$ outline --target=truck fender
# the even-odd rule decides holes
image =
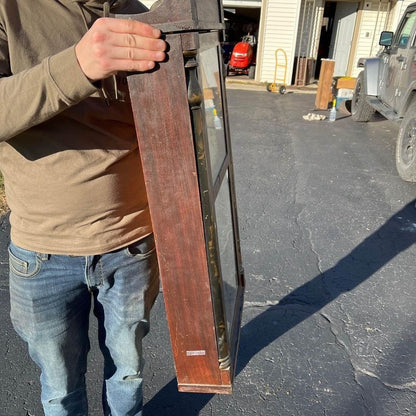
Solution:
[[[380,58],[368,58],[365,62],[365,69],[363,75],[363,84],[364,90],[366,95],[375,96],[379,96],[379,82]]]
[[[406,90],[404,99],[403,99],[401,108],[398,109],[398,115],[400,118],[404,117],[405,113],[412,103],[412,102],[416,100],[416,81],[412,81]]]

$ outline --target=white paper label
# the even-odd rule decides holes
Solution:
[[[189,356],[204,356],[206,355],[206,351],[204,350],[201,350],[197,351],[186,351],[186,355]]]

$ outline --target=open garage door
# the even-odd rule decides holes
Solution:
[[[226,24],[225,39],[222,45],[223,53],[224,63],[230,65],[226,75],[233,76],[249,76],[254,79],[255,67],[257,61],[259,29],[261,10],[261,1],[234,1],[230,2],[224,1],[224,13]],[[246,60],[241,59],[242,62],[232,61],[232,54],[235,47],[241,41],[248,42],[253,50],[253,57]],[[242,58],[245,58],[243,49],[235,52]]]

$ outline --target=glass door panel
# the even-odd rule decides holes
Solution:
[[[206,122],[208,137],[209,154],[212,178],[213,183],[218,176],[226,156],[226,143],[225,138],[223,112],[220,79],[218,48],[215,46],[200,52],[200,65],[201,81],[203,92],[204,105],[206,117]]]
[[[235,248],[234,233],[231,206],[228,170],[221,186],[215,202],[215,207],[217,223],[217,229],[219,248],[220,263],[223,281],[223,295],[227,325],[228,339],[231,339],[231,334],[233,323],[235,308],[235,304],[237,297],[238,279]]]

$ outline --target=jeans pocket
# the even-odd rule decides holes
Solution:
[[[129,257],[133,257],[139,259],[145,259],[151,256],[156,250],[155,245],[153,234],[152,234],[142,239],[137,241],[131,244],[125,248],[125,252]]]
[[[40,272],[41,268],[41,261],[39,258],[38,253],[18,247],[11,243],[8,250],[9,254],[9,260],[10,272],[16,276],[26,278],[32,278]]]

